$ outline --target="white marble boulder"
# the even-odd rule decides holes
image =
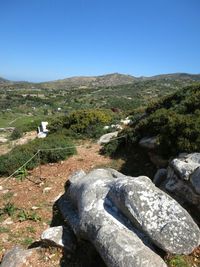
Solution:
[[[167,170],[167,177],[165,186],[166,190],[177,196],[181,201],[190,204],[194,206],[198,214],[200,211],[200,153],[193,153],[191,154],[180,154],[179,157],[172,160]]]
[[[82,171],[78,172],[71,176],[68,183],[66,193],[58,200],[58,205],[65,220],[72,228],[78,239],[82,239],[89,240],[95,247],[108,267],[127,267],[131,266],[142,267],[162,267],[167,266],[160,256],[156,254],[152,246],[152,242],[158,247],[168,252],[179,254],[186,254],[191,252],[200,242],[200,231],[189,214],[174,200],[169,196],[154,186],[154,185],[148,177],[128,177],[112,169],[96,169],[87,174]],[[147,243],[146,237],[150,241]]]

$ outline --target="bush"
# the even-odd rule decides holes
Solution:
[[[158,136],[159,142],[158,153],[166,157],[174,156],[182,152],[193,153],[191,152],[200,151],[200,85],[196,85],[185,88],[170,96],[164,98],[156,103],[150,104],[146,111],[145,117],[128,129],[125,129],[122,133],[122,135],[127,134],[127,144],[134,144],[144,137]],[[115,145],[116,149],[112,148],[112,155],[116,151],[120,145],[120,141],[118,141],[118,145]],[[106,146],[108,151],[111,150],[108,144]]]
[[[12,151],[5,155],[0,156],[0,174],[1,176],[6,175],[10,175],[27,161],[33,156],[36,152],[29,148],[28,147],[27,145],[23,145],[13,149]],[[37,166],[37,158],[34,158],[31,162],[27,164],[27,169],[31,169]]]
[[[31,158],[39,149],[41,150],[40,155],[40,159],[36,155],[26,166],[27,169],[32,169],[37,166],[41,163],[44,164],[46,163],[57,162],[65,159],[76,152],[76,150],[73,146],[72,142],[65,136],[58,134],[53,134],[48,136],[44,139],[36,139],[32,141],[27,144],[15,147],[12,151],[5,155],[0,156],[0,176],[6,175],[10,175],[21,166]],[[69,149],[55,149],[56,148],[63,148],[66,147],[73,147]],[[54,148],[55,150],[49,150]]]
[[[101,150],[101,153],[108,156],[111,156],[115,154],[117,149],[119,145],[118,140],[114,140],[104,145]]]
[[[42,143],[40,142],[38,149],[41,149],[41,153],[40,151],[41,157],[41,161],[43,164],[48,163],[58,162],[59,161],[64,160],[68,157],[76,153],[76,149],[73,146],[72,142],[66,136],[59,134],[52,134],[45,138]],[[66,147],[72,147],[68,149],[62,149]],[[53,148],[55,150],[49,150],[49,148]],[[63,148],[61,149],[56,149],[58,148]]]
[[[17,128],[15,128],[12,133],[10,137],[12,139],[10,140],[15,140],[21,138],[23,134],[22,130],[21,130]]]
[[[96,138],[103,134],[103,126],[111,122],[112,118],[108,111],[102,110],[96,110],[90,109],[92,110],[81,110],[73,112],[68,116],[63,116],[59,118],[58,118],[51,122],[48,128],[49,128],[50,132],[55,132],[60,131],[64,129],[67,129],[69,134],[75,135],[78,137],[83,137]]]
[[[184,260],[184,256],[178,255],[177,255],[173,257],[169,260],[168,265],[169,263],[169,267],[189,267],[189,265],[185,259]]]

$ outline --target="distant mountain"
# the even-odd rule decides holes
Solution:
[[[134,77],[134,76],[117,73],[108,74],[99,76],[79,76],[73,77],[52,81],[43,82],[39,83],[27,82],[19,81],[21,82],[10,81],[0,77],[0,83],[1,87],[16,88],[30,88],[53,89],[62,89],[81,88],[79,89],[86,88],[110,87],[125,85],[134,84],[142,84],[149,81],[154,82],[169,84],[174,82],[178,82],[185,86],[193,82],[200,81],[200,74],[177,73],[156,75],[155,76],[147,77],[143,76],[139,77]]]
[[[49,85],[56,87],[95,87],[114,86],[127,84],[131,84],[138,79],[130,75],[126,75],[117,73],[112,73],[114,74],[110,74],[98,76],[80,76],[63,79],[59,80],[41,83],[41,85],[51,86]]]
[[[151,81],[153,80],[158,81],[180,81],[178,82],[184,81],[182,82],[200,81],[200,74],[175,73],[171,74],[167,74],[157,75],[149,77],[141,76],[143,77],[134,77],[134,76],[117,73],[112,73],[114,74],[110,74],[98,76],[79,76],[53,81],[41,83],[42,87],[46,87],[59,88],[82,87],[91,87],[96,88],[94,87],[116,86],[128,84],[132,84],[136,82]]]
[[[174,73],[170,74],[163,74],[150,77],[144,77],[145,79],[158,80],[178,80],[178,81],[182,80],[199,81],[200,81],[200,74],[196,74],[180,73]]]

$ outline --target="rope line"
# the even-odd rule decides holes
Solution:
[[[34,157],[36,157],[39,152],[39,149],[32,157],[21,166],[8,177],[6,178],[2,181],[0,183],[1,184],[8,180],[9,179],[22,168],[26,166]]]
[[[0,184],[2,184],[9,179],[15,175],[13,174],[16,174],[19,170],[27,165],[32,159],[38,155],[40,163],[41,161],[40,152],[44,151],[48,151],[63,150],[71,149],[74,148],[85,147],[88,145],[73,145],[75,146],[62,147],[50,148],[42,149],[42,148],[37,150],[37,152],[28,160],[21,166],[16,170],[9,176],[4,179],[0,182]],[[121,135],[123,136],[116,137],[111,139],[109,142],[116,140],[121,139],[127,136],[128,135]],[[95,140],[96,142],[98,141],[96,140]]]
[[[49,151],[62,150],[74,148],[77,147],[75,148],[80,147],[86,146],[84,145],[73,145],[75,146],[67,147],[60,147],[52,148],[48,148],[44,149],[46,148],[42,149],[41,147],[40,151]]]

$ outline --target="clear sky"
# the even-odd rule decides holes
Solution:
[[[155,74],[179,72],[200,73],[200,0],[0,0],[0,76],[8,79],[15,80],[44,81],[80,75],[99,75],[107,73],[117,72],[139,76],[150,76]]]

